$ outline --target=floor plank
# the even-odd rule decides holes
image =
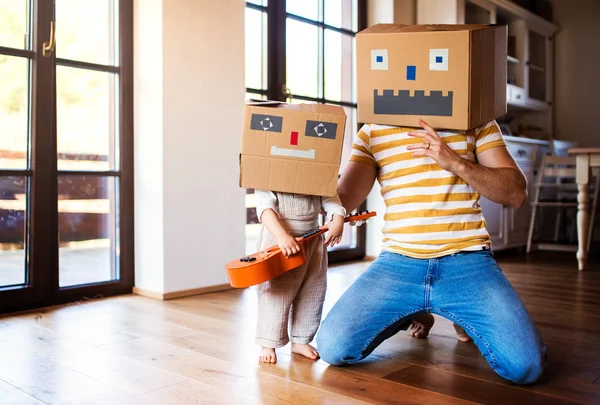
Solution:
[[[69,401],[75,401],[86,396],[99,394],[110,389],[107,385],[91,377],[82,374],[42,356],[37,355],[19,347],[0,341],[0,379],[44,403],[50,404]]]
[[[356,404],[361,403],[344,397],[308,387],[303,384],[287,379],[261,372],[261,367],[254,361],[242,365],[216,357],[200,353],[171,344],[162,343],[147,339],[139,339],[106,346],[102,348],[123,357],[127,357],[152,364],[162,368],[179,374],[217,390],[243,393],[249,398],[256,400],[262,399],[263,403],[271,404],[282,403],[293,403],[296,398],[305,398],[315,402],[303,403],[320,403],[330,397],[338,403]],[[227,351],[225,346],[223,352]]]
[[[44,405],[44,403],[27,394],[23,391],[1,380],[0,381],[0,403],[8,404],[13,405]]]
[[[437,370],[432,368],[417,366],[410,366],[384,377],[386,379],[459,398],[479,403],[484,403],[492,405],[517,404],[542,404],[547,405],[562,404],[566,405],[575,403],[523,389],[502,385]]]
[[[164,404],[365,404],[425,403],[446,404],[481,403],[600,403],[600,266],[594,262],[585,272],[578,272],[572,255],[536,254],[526,257],[515,255],[497,255],[501,268],[522,298],[541,331],[548,347],[548,365],[540,381],[532,386],[518,387],[508,384],[493,372],[474,345],[457,342],[451,322],[439,317],[428,339],[416,340],[402,332],[387,340],[362,363],[342,368],[331,367],[322,361],[313,362],[290,353],[289,345],[278,350],[279,362],[275,365],[257,365],[258,348],[253,344],[256,315],[256,298],[254,290],[233,290],[164,302],[131,295],[39,310],[0,318],[0,399],[11,398],[10,404],[29,404],[54,403],[74,405],[119,404],[143,405]],[[328,274],[328,293],[324,308],[325,314],[346,289],[369,266],[367,261],[332,267]]]

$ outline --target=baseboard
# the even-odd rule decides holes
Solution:
[[[137,287],[133,287],[133,294],[139,295],[155,299],[163,300],[163,293],[153,291],[139,288]]]
[[[190,296],[203,294],[222,291],[229,290],[233,288],[230,284],[221,284],[219,285],[211,286],[193,289],[177,291],[166,293],[163,294],[163,300],[167,300],[186,297]]]
[[[166,293],[162,293],[143,289],[135,287],[133,289],[133,293],[139,295],[155,299],[162,300],[169,300],[208,293],[228,290],[233,288],[228,284],[222,284],[218,285],[193,289],[176,291]]]

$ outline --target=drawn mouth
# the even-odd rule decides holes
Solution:
[[[281,148],[272,145],[271,150],[271,155],[277,156],[281,156],[294,157],[308,159],[315,159],[316,154],[314,149],[304,150]]]
[[[415,90],[414,96],[410,96],[410,90],[399,90],[398,95],[394,95],[394,90],[384,89],[382,95],[379,95],[377,88],[374,91],[374,114],[399,115],[423,115],[446,116],[452,116],[452,110],[453,92],[449,91],[447,96],[443,95],[442,91],[430,91],[430,96],[425,96],[424,90]]]

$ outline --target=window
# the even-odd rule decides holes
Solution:
[[[342,156],[342,171],[349,157],[354,136],[357,130],[356,79],[355,56],[355,34],[366,26],[366,0],[290,0],[280,1],[256,0],[246,2],[246,84],[248,97],[293,102],[316,102],[343,106],[347,115],[345,141]],[[364,256],[364,228],[346,226],[342,243],[330,252],[330,259]],[[255,252],[259,226],[254,210],[253,190],[248,190],[246,201],[247,213],[247,253]]]
[[[37,0],[0,0],[0,121],[8,124],[0,130],[0,311],[63,302],[87,296],[104,295],[130,291],[133,284],[133,175],[132,168],[133,146],[132,110],[132,42],[133,2],[129,0],[55,0],[50,2]]]

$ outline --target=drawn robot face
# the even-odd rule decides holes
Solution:
[[[281,104],[274,107],[254,105],[246,106],[242,139],[240,183],[243,187],[265,189],[292,193],[330,196],[335,194],[344,136],[346,117],[343,107],[318,104],[303,104],[299,105]]]
[[[396,88],[382,88],[381,95],[378,88],[373,90],[374,104],[374,114],[381,114],[435,116],[452,116],[453,108],[453,90],[447,90],[426,88],[426,77],[449,71],[449,49],[445,48],[422,50],[423,55],[419,55],[413,58],[406,57],[396,61],[400,66],[390,65],[387,49],[381,49],[371,50],[371,70],[393,71],[396,78],[393,82],[401,82],[400,86],[396,92]],[[428,52],[428,60],[424,61],[424,57]],[[407,82],[402,84],[401,77]]]
[[[408,26],[381,24],[369,28],[357,35],[358,122],[416,127],[420,118],[437,128],[446,128],[466,130],[487,122],[504,114],[506,106],[506,40],[507,32],[505,26],[465,25],[420,25]]]
[[[338,123],[334,122],[328,122],[323,120],[303,119],[299,116],[294,118],[275,115],[276,111],[272,114],[252,114],[250,124],[250,130],[262,132],[259,136],[265,136],[270,144],[270,156],[285,157],[317,161],[317,151],[320,149],[328,149],[327,141],[335,143],[338,127]],[[291,122],[287,122],[288,118]]]

